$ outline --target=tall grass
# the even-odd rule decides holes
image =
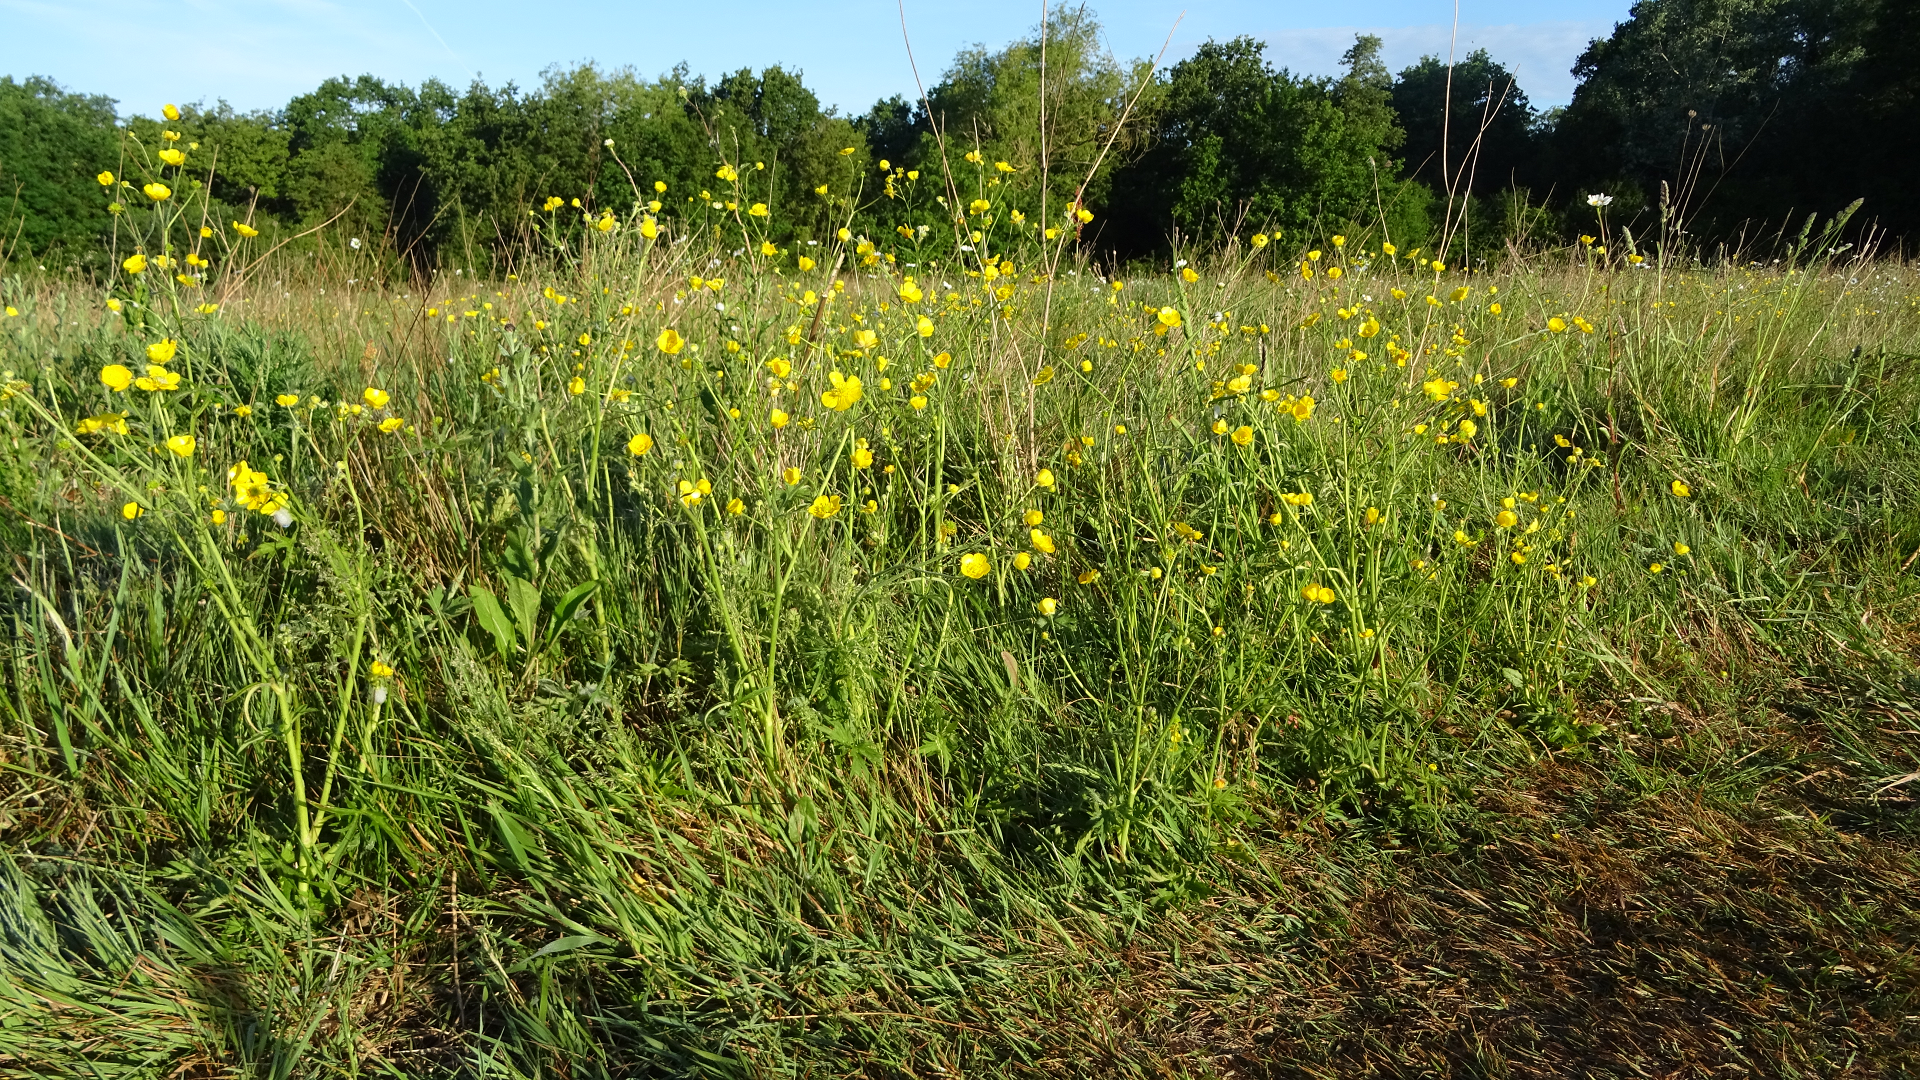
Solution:
[[[1350,834],[1354,852],[1446,851],[1498,838],[1484,799],[1545,761],[1590,759],[1671,735],[1671,702],[1712,711],[1833,655],[1862,672],[1911,672],[1912,554],[1920,545],[1916,283],[1906,266],[1843,261],[1812,241],[1782,266],[1671,269],[1581,246],[1463,275],[1358,234],[1291,249],[1260,236],[1202,265],[1122,281],[1028,223],[983,221],[965,265],[918,265],[910,240],[853,237],[802,252],[765,248],[745,210],[674,233],[640,206],[625,220],[547,221],[548,251],[502,282],[451,276],[398,292],[275,255],[243,277],[172,280],[156,262],[200,242],[166,215],[137,242],[150,264],[111,283],[10,279],[4,493],[13,582],[5,695],[0,1060],[33,1075],[586,1075],[1038,1070],[1072,1050],[1045,1021],[1143,931],[1245,894],[1295,897],[1260,933],[1282,952],[1340,925],[1340,894],[1297,890],[1297,837]],[[1747,791],[1744,757],[1645,764],[1641,783]],[[1836,724],[1865,791],[1917,768],[1901,745]]]

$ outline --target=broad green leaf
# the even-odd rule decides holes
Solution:
[[[537,587],[527,580],[507,574],[507,602],[513,613],[523,640],[530,646],[537,641],[536,634],[538,623],[541,595]]]
[[[470,591],[474,614],[481,627],[492,635],[497,650],[502,659],[507,659],[515,650],[514,626],[491,591],[475,586]]]

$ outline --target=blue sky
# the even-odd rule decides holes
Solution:
[[[491,83],[536,84],[542,68],[588,61],[654,76],[685,60],[696,74],[779,64],[800,68],[825,103],[856,114],[888,93],[915,94],[895,0],[841,0],[824,4],[743,0],[652,2],[452,0],[117,0],[109,5],[60,0],[0,0],[0,74],[50,76],[69,88],[118,98],[122,114],[154,114],[162,102],[227,100],[240,109],[273,108],[331,75],[368,73],[413,85],[433,76],[461,86],[478,74]],[[1099,15],[1114,53],[1121,58],[1155,55],[1178,18],[1167,62],[1185,55],[1202,40],[1248,34],[1269,42],[1269,56],[1298,72],[1330,74],[1356,31],[1379,33],[1395,70],[1429,52],[1446,56],[1454,8],[1438,0],[1355,0],[1342,4],[1268,0],[1106,0],[1090,5]],[[1460,0],[1459,52],[1481,45],[1510,66],[1537,105],[1564,104],[1574,87],[1568,69],[1589,38],[1604,35],[1625,16],[1631,0]],[[908,0],[905,14],[921,76],[931,83],[961,46],[1005,44],[1038,23],[1040,4],[1005,0]]]

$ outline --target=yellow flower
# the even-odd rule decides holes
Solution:
[[[1674,545],[1674,551],[1677,556],[1684,556],[1690,554],[1690,546],[1683,542],[1676,542]]]
[[[155,202],[165,201],[171,197],[173,191],[165,185],[157,182],[151,182],[143,186],[143,191],[149,199]]]
[[[797,486],[802,478],[802,470],[796,467],[789,467],[783,470],[782,477],[783,481],[789,486]]]
[[[1312,417],[1315,406],[1314,399],[1309,395],[1303,395],[1287,410],[1296,422],[1304,423]]]
[[[1685,498],[1691,495],[1690,487],[1684,482],[1677,479],[1671,482],[1670,489],[1672,493],[1675,497]]]
[[[816,497],[808,509],[809,514],[817,519],[825,520],[834,516],[839,512],[842,506],[842,500],[840,496],[823,494]]]
[[[157,157],[166,164],[178,167],[185,164],[185,156],[183,152],[170,146],[157,152]]]
[[[651,450],[654,444],[654,440],[650,434],[643,432],[637,434],[631,438],[626,446],[632,456],[643,456]]]
[[[123,392],[130,386],[133,380],[133,374],[129,369],[121,365],[115,364],[102,367],[99,373],[99,381],[114,392]]]
[[[177,344],[171,339],[165,339],[159,342],[148,345],[145,350],[147,358],[153,363],[163,365],[173,359],[176,354]]]
[[[952,358],[950,353],[942,351],[933,358],[934,366],[939,369],[945,370],[950,366]]]
[[[856,376],[843,375],[839,370],[833,370],[829,376],[833,389],[823,392],[821,396],[822,404],[837,411],[846,411],[861,399],[863,392],[860,379]]]
[[[1023,515],[1023,523],[1029,526],[1036,526],[1042,524],[1044,520],[1044,516],[1043,512],[1037,509],[1029,509]]]
[[[776,429],[783,428],[790,422],[790,418],[789,414],[782,410],[776,408],[771,411],[770,420],[771,425]]]
[[[1556,316],[1549,319],[1547,323],[1548,330],[1555,334],[1564,332],[1567,328],[1567,323],[1562,319]]]
[[[110,171],[103,171],[96,176],[97,182],[103,187],[112,187],[115,181],[115,175]]]
[[[1039,529],[1030,529],[1030,539],[1034,548],[1042,553],[1053,554],[1056,550],[1056,545],[1050,536]]]
[[[136,253],[123,261],[123,269],[130,274],[140,274],[146,269],[147,261],[143,254]]]
[[[1013,558],[1013,565],[1016,570],[1026,570],[1031,564],[1032,557],[1030,553],[1024,551],[1015,554]]]
[[[1460,440],[1465,440],[1473,438],[1477,433],[1477,425],[1470,419],[1461,419],[1458,430],[1458,436]]]
[[[370,666],[369,671],[372,676],[376,678],[386,678],[391,677],[394,673],[394,668],[381,661],[375,659]]]
[[[143,508],[136,502],[129,501],[123,505],[121,512],[123,517],[128,520],[132,520],[138,517],[143,512]]]
[[[750,216],[765,218],[770,214],[767,205],[763,203],[753,203],[748,212]]]
[[[170,121],[176,121],[180,119],[180,112],[176,105],[170,103],[164,105],[162,111],[165,118]]]
[[[1316,582],[1305,586],[1302,590],[1302,594],[1305,599],[1323,604],[1330,604],[1336,599],[1336,595],[1332,589],[1323,586]]]
[[[1078,575],[1076,580],[1081,584],[1085,585],[1094,583],[1100,578],[1100,572],[1098,569],[1090,569]]]
[[[1060,603],[1054,598],[1048,597],[1040,600],[1036,605],[1039,612],[1042,616],[1050,617],[1056,614]]]
[[[916,394],[909,398],[909,405],[917,411],[925,409],[929,403],[927,398],[924,395]]]
[[[1048,489],[1052,489],[1055,485],[1055,477],[1050,469],[1043,468],[1036,474],[1035,481],[1037,486]]]
[[[656,340],[656,346],[662,352],[668,355],[676,355],[681,352],[686,343],[674,328],[670,327],[661,331]]]
[[[1451,292],[1449,299],[1454,302],[1459,302],[1465,300],[1470,293],[1470,288],[1465,286],[1457,288]]]
[[[711,490],[711,484],[703,478],[697,483],[682,479],[678,484],[677,492],[684,506],[691,508],[699,503]]]
[[[1233,431],[1230,439],[1237,445],[1245,447],[1250,445],[1254,438],[1254,430],[1249,426],[1243,425]]]
[[[401,429],[405,422],[403,418],[397,417],[390,417],[380,422],[378,426],[381,432],[390,434]]]
[[[298,394],[281,394],[276,396],[275,403],[283,407],[291,407],[295,406],[299,403],[300,399]]]
[[[225,523],[227,516],[226,512],[220,509],[216,509],[211,513],[210,518],[212,524],[216,525],[220,525]]]
[[[366,405],[376,409],[384,408],[390,399],[390,395],[386,391],[372,387],[368,387],[363,390],[362,398]]]
[[[197,445],[194,436],[183,434],[170,437],[166,441],[166,448],[179,458],[191,458]]]
[[[871,349],[877,346],[878,338],[874,330],[862,329],[853,334],[853,343],[856,348],[864,350]]]
[[[1513,527],[1519,520],[1518,516],[1513,510],[1503,510],[1496,515],[1495,522],[1497,526],[1504,529]]]
[[[245,238],[255,237],[259,235],[259,231],[255,228],[249,225],[236,221],[232,221],[231,226],[238,235]]]
[[[1170,329],[1180,327],[1182,323],[1181,315],[1177,310],[1171,307],[1163,307],[1158,311],[1157,320],[1160,325]]]
[[[1650,573],[1657,574],[1661,573],[1665,568],[1663,564],[1659,562],[1653,562],[1648,568]]]
[[[992,570],[991,562],[987,555],[976,552],[964,555],[960,561],[960,571],[968,578],[977,580],[986,577]]]
[[[867,440],[860,438],[851,454],[851,463],[853,468],[861,470],[871,468],[873,461],[873,455],[867,444]]]
[[[575,376],[568,383],[568,392],[572,395],[577,396],[583,394],[586,387],[583,377]]]
[[[1257,233],[1252,236],[1251,241],[1255,248],[1264,248],[1270,241],[1269,235],[1262,233]]]
[[[250,417],[252,413],[252,407],[248,404],[244,404],[237,406],[234,410],[234,416],[242,418]]]

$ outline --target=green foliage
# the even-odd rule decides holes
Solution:
[[[1451,67],[1431,54],[1399,73],[1393,84],[1392,105],[1408,135],[1404,150],[1408,174],[1436,189],[1483,195],[1532,184],[1542,175],[1538,167],[1537,120],[1524,90],[1520,88],[1512,73],[1479,48]],[[1443,133],[1447,141],[1442,154]]]
[[[1263,43],[1244,37],[1226,43],[1208,42],[1169,71],[1154,119],[1156,142],[1117,178],[1112,213],[1121,222],[1123,250],[1144,251],[1160,248],[1178,230],[1184,242],[1208,248],[1229,236],[1257,230],[1297,235],[1316,222],[1343,222],[1374,217],[1376,190],[1398,176],[1398,161],[1388,156],[1402,138],[1388,100],[1389,79],[1378,59],[1379,39],[1362,36],[1345,57],[1349,73],[1339,81],[1297,78],[1266,63]]]
[[[1865,195],[1869,213],[1900,232],[1920,224],[1920,206],[1903,177],[1914,165],[1913,140],[1890,136],[1888,125],[1915,101],[1916,77],[1908,56],[1916,33],[1910,5],[1885,0],[1642,0],[1607,39],[1594,41],[1574,69],[1581,81],[1573,101],[1555,126],[1551,167],[1563,185],[1595,191],[1610,185],[1631,187],[1651,206],[1666,183],[1677,219],[1702,232],[1726,235],[1751,218],[1779,223],[1792,211],[1832,213]]]
[[[66,92],[50,80],[35,77],[20,82],[0,76],[0,207],[0,258],[15,251],[46,254],[58,249],[90,266],[97,261],[95,244],[104,231],[95,175],[103,170],[118,171],[118,157],[112,132],[113,104],[109,98]]]

